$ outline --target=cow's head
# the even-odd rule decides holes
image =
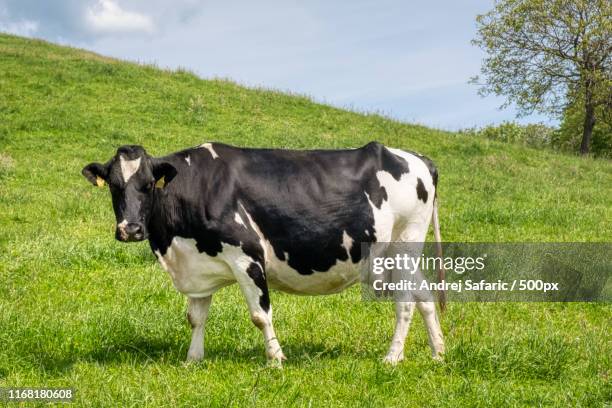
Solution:
[[[81,173],[95,186],[101,187],[105,184],[109,184],[117,224],[115,238],[122,242],[139,241],[146,239],[148,234],[147,228],[157,188],[163,188],[164,184],[169,183],[176,174],[176,170],[170,163],[149,156],[143,147],[134,145],[120,147],[114,157],[104,164],[94,162],[84,167]]]

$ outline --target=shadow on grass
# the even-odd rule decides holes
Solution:
[[[162,364],[170,366],[182,366],[185,362],[188,345],[188,341],[178,343],[172,340],[157,338],[134,337],[128,338],[107,339],[106,345],[89,351],[80,352],[76,350],[74,352],[39,350],[24,352],[31,365],[46,375],[55,376],[61,376],[71,371],[77,362],[94,363],[105,365],[130,364],[128,365]],[[329,360],[336,359],[340,356],[360,358],[366,358],[370,356],[352,353],[337,346],[331,346],[321,343],[285,343],[284,351],[288,358],[284,365],[306,365],[312,361]],[[255,344],[251,347],[232,348],[232,344],[224,343],[206,347],[204,360],[216,363],[253,364],[265,364],[265,353],[263,344]]]
[[[134,337],[129,339],[118,339],[119,341],[108,344],[104,347],[93,350],[81,357],[84,361],[94,361],[103,364],[128,363],[165,362],[173,365],[174,361],[179,357],[179,352],[185,347],[171,340],[160,338],[156,338]]]
[[[47,375],[60,376],[71,371],[76,360],[73,358],[65,356],[58,356],[53,353],[41,352],[32,353],[34,358],[33,365],[39,369],[39,370]]]
[[[129,339],[116,339],[116,342],[88,351],[84,350],[50,350],[46,348],[33,348],[29,350],[22,350],[22,354],[32,367],[47,375],[60,376],[70,371],[77,362],[94,362],[102,364],[120,364],[124,363],[137,364],[144,364],[148,362],[158,362],[162,361],[172,364],[178,359],[178,352],[180,346],[173,342],[162,339],[140,338],[133,338]]]
[[[162,362],[172,366],[179,366],[185,362],[189,341],[189,337],[179,343],[159,338],[152,339],[140,338],[135,338],[127,342],[118,342],[80,357],[87,361],[94,361],[102,364]],[[332,346],[319,342],[304,342],[296,343],[286,342],[282,345],[284,353],[289,358],[285,364],[294,365],[305,364],[314,360],[332,360],[342,356],[360,358],[366,358],[375,357],[360,353],[356,353],[339,346]],[[205,354],[204,361],[211,361],[219,363],[225,362],[249,364],[258,361],[265,362],[265,352],[263,343],[254,343],[252,347],[236,347],[232,342],[205,344]]]
[[[315,360],[332,360],[344,355],[358,357],[349,351],[342,349],[338,346],[332,346],[319,342],[301,342],[299,343],[285,342],[281,345],[287,358],[285,365],[302,365]],[[213,345],[205,348],[205,360],[209,360],[217,362],[251,363],[259,360],[265,363],[265,351],[263,343],[257,344],[252,347],[234,349],[231,344]],[[360,359],[365,356],[359,355]]]

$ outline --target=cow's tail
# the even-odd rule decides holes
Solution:
[[[436,256],[439,258],[438,277],[439,282],[444,282],[445,278],[445,270],[443,264],[442,253],[442,249],[439,218],[438,214],[437,201],[437,197],[434,197],[433,206],[432,222],[436,248]],[[442,289],[437,292],[438,294],[438,300],[441,312],[444,312],[446,305],[446,294],[444,289]]]

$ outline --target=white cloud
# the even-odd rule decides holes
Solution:
[[[134,12],[127,11],[123,9],[113,0],[99,0],[97,4],[87,9],[85,15],[86,22],[91,30],[95,32],[111,34],[114,33],[139,32],[152,33],[154,30],[154,25],[152,19],[146,15]]]
[[[39,25],[37,21],[26,19],[21,19],[17,21],[10,21],[8,12],[5,7],[0,7],[0,32],[4,32],[21,36],[32,37],[38,30]]]
[[[32,37],[38,30],[38,22],[29,20],[22,20],[15,22],[0,22],[0,32],[4,32],[21,36]]]

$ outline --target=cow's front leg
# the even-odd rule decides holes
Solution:
[[[188,297],[188,305],[187,318],[192,328],[192,336],[190,345],[187,356],[187,361],[201,361],[204,355],[204,329],[207,318],[212,296],[201,298]]]
[[[252,321],[256,327],[262,331],[265,343],[266,355],[269,362],[280,365],[282,361],[286,359],[274,331],[272,323],[272,309],[270,303],[268,288],[264,272],[259,263],[251,262],[244,272],[237,270],[237,280],[246,299]]]

